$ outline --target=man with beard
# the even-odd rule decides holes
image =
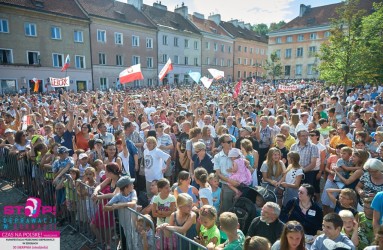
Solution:
[[[280,208],[278,204],[273,202],[267,202],[262,208],[261,212],[261,216],[254,218],[248,230],[247,235],[251,237],[255,236],[259,236],[267,238],[273,245],[275,241],[279,240],[284,227],[284,223],[279,220]]]

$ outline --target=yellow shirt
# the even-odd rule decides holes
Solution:
[[[343,144],[347,145],[347,146],[352,148],[352,141],[346,136],[342,141],[339,135],[335,136],[331,139],[330,143],[330,147],[335,149],[338,144]]]
[[[291,146],[296,142],[295,138],[293,136],[289,135],[286,139],[285,144],[286,149],[289,150],[290,150]],[[276,141],[275,144],[274,142],[275,146],[277,146]]]

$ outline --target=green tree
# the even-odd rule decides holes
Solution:
[[[366,78],[366,62],[362,59],[369,53],[361,36],[362,18],[366,15],[366,11],[358,8],[359,0],[347,0],[342,6],[337,9],[338,17],[331,20],[332,24],[331,33],[328,43],[323,43],[320,50],[319,57],[321,60],[321,64],[319,65],[320,73],[320,78],[336,85],[342,85],[345,90],[350,86],[363,82]],[[344,100],[346,97],[346,90],[344,92]]]
[[[266,62],[266,66],[263,68],[266,70],[268,77],[269,75],[272,80],[274,84],[275,83],[275,79],[280,77],[282,74],[282,65],[280,61],[280,59],[277,54],[275,50],[274,52],[272,52],[270,56],[270,60],[267,60]]]
[[[253,26],[253,30],[257,33],[264,36],[269,32],[268,26],[266,24],[262,23],[261,24],[257,24]]]
[[[271,23],[269,27],[269,32],[271,31],[278,30],[284,25],[287,23],[284,21],[280,21],[277,23]]]

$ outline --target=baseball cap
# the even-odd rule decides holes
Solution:
[[[70,151],[71,151],[71,150],[64,146],[60,146],[57,150],[58,154],[67,153]]]
[[[125,176],[121,177],[116,183],[116,186],[119,188],[121,188],[133,183],[134,183],[135,179],[130,177],[131,176]]]
[[[81,153],[79,156],[79,158],[80,160],[84,158],[88,158],[88,155],[85,153]]]

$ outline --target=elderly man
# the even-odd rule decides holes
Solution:
[[[261,212],[261,216],[255,218],[251,223],[246,236],[254,237],[252,236],[259,236],[267,238],[272,245],[275,241],[279,240],[284,227],[284,223],[278,219],[281,211],[279,205],[273,202],[267,202],[262,208]]]
[[[280,127],[280,133],[286,136],[286,138],[285,145],[286,149],[290,151],[291,146],[296,142],[295,138],[290,134],[290,126],[287,124],[282,124]],[[276,142],[275,145],[277,146]]]
[[[234,136],[237,140],[239,136],[239,131],[237,127],[233,125],[234,119],[234,117],[232,116],[228,116],[226,119],[226,126],[228,130],[228,132],[229,134]]]

